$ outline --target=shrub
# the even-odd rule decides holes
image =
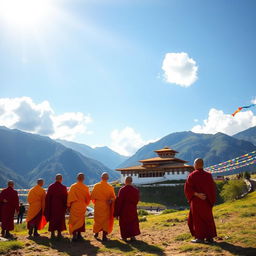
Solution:
[[[165,209],[162,213],[162,214],[166,214],[176,212],[179,210],[173,209]]]
[[[251,176],[249,172],[247,171],[243,173],[243,177],[246,179],[250,179]]]
[[[231,201],[237,199],[245,192],[246,192],[247,187],[243,180],[229,180],[223,187],[222,191],[221,192],[221,196],[224,200],[225,201]]]
[[[144,216],[149,214],[148,211],[147,211],[143,209],[139,209],[138,212],[139,217],[140,216]]]
[[[141,217],[139,218],[139,222],[146,222],[147,220],[146,216]]]

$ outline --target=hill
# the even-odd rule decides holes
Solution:
[[[234,138],[242,140],[248,141],[254,144],[255,146],[256,144],[256,126],[251,128],[250,128],[238,133],[232,136],[234,137]]]
[[[6,184],[7,179],[12,178],[19,187],[27,187],[35,184],[35,180],[40,177],[44,178],[47,186],[52,182],[53,182],[55,174],[58,172],[62,173],[64,177],[64,184],[71,185],[75,180],[76,173],[80,171],[84,172],[86,175],[86,184],[92,184],[98,181],[102,172],[107,171],[109,172],[111,180],[117,179],[120,175],[116,172],[111,170],[98,161],[84,156],[81,154],[71,149],[65,147],[61,144],[54,141],[47,137],[23,132],[18,130],[12,130],[4,127],[0,127],[0,167],[1,187]]]
[[[252,151],[256,149],[256,146],[251,143],[251,142],[240,140],[222,133],[213,134],[204,134],[194,133],[189,131],[187,132],[182,132],[174,133],[170,134],[155,142],[144,146],[140,149],[131,157],[118,167],[125,167],[130,166],[137,165],[139,160],[154,157],[155,155],[154,149],[155,150],[168,146],[178,151],[177,157],[185,160],[189,162],[189,164],[193,164],[194,159],[199,157],[203,158],[205,162],[205,166],[208,166],[222,162]]]
[[[0,251],[3,255],[39,255],[43,256],[50,255],[54,256],[75,255],[99,256],[108,255],[116,256],[121,255],[127,256],[132,255],[137,255],[144,256],[149,255],[153,256],[178,255],[221,255],[225,256],[236,255],[241,255],[252,256],[256,255],[256,235],[255,230],[256,226],[255,222],[256,210],[256,191],[241,199],[233,202],[221,204],[214,207],[213,211],[217,229],[218,236],[215,244],[211,245],[203,244],[194,244],[190,243],[191,236],[187,224],[188,211],[180,211],[168,214],[150,215],[141,218],[142,222],[140,224],[141,234],[136,242],[130,243],[126,243],[120,239],[119,227],[116,220],[114,230],[109,236],[111,240],[105,244],[94,239],[92,229],[93,219],[87,219],[86,226],[86,240],[74,244],[70,243],[68,232],[63,233],[66,238],[60,241],[50,239],[46,228],[40,232],[42,237],[33,239],[28,239],[25,229],[25,223],[21,225],[16,225],[15,230],[19,241],[9,242],[1,242]]]
[[[107,147],[101,147],[91,148],[90,146],[83,144],[62,140],[58,140],[56,141],[62,144],[66,147],[70,148],[78,152],[87,157],[92,158],[101,162],[106,166],[111,169],[114,169],[127,159],[128,159],[128,157],[121,155]]]

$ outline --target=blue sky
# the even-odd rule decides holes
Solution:
[[[22,0],[28,7],[19,11],[19,19],[12,17],[15,7],[9,7],[10,14],[0,13],[0,124],[46,135],[56,138],[60,137],[91,145],[106,145],[119,152],[128,155],[133,153],[142,145],[173,132],[192,130],[196,132],[213,133],[220,131],[231,135],[256,124],[255,108],[238,114],[234,118],[229,115],[239,107],[255,101],[256,22],[256,2],[235,0],[224,1],[156,0],[110,0],[78,1],[58,0],[46,1],[49,5],[35,17],[31,13],[37,14],[38,10],[29,9],[30,0]],[[172,53],[179,57],[184,53],[189,65],[184,68],[194,68],[194,81],[186,87],[168,81],[162,66],[167,53]],[[179,69],[180,75],[186,77],[186,69]]]

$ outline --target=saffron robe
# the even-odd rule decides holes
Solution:
[[[91,199],[94,204],[94,221],[93,232],[96,233],[101,232],[99,231],[104,231],[108,233],[111,233],[113,229],[114,219],[113,212],[114,214],[114,201],[116,197],[115,195],[114,188],[109,184],[105,181],[102,181],[96,184],[95,184],[93,189],[91,193]],[[110,205],[109,200],[113,201]]]
[[[66,210],[67,206],[67,190],[66,186],[65,186],[59,182],[56,181],[56,182],[50,185],[47,192],[45,202],[45,216],[47,221],[49,221],[49,231],[56,231],[54,230],[61,231],[66,230],[65,217]]]
[[[27,228],[35,227],[39,230],[43,228],[46,224],[47,223],[44,215],[45,201],[46,192],[45,191],[41,186],[37,185],[30,189],[28,195],[27,200],[29,204],[26,221],[27,221]]]
[[[19,210],[19,200],[17,191],[12,188],[13,187],[9,187],[7,188],[2,190],[1,194],[0,192],[1,213],[1,220],[2,222],[1,226],[3,230],[5,230],[10,231],[14,229],[14,219],[15,209],[18,214]],[[4,203],[4,199],[8,201]]]
[[[121,236],[124,239],[136,236],[140,234],[139,223],[137,211],[137,205],[139,201],[139,190],[133,186],[131,185],[126,185],[119,189],[118,196],[115,203],[115,212],[114,216],[119,217],[119,224],[120,228]]]
[[[191,233],[195,238],[202,239],[209,239],[217,236],[216,229],[213,217],[212,210],[214,204],[216,200],[216,187],[211,174],[207,172],[206,173],[203,169],[199,169],[194,171],[189,175],[185,184],[184,191],[187,199],[190,205],[190,209],[188,221],[188,225]],[[206,199],[202,200],[194,195],[195,192],[202,193],[206,195]]]
[[[77,182],[71,186],[68,193],[67,206],[70,207],[69,224],[69,233],[72,234],[75,232],[85,232],[85,216],[87,207],[90,201],[90,196],[89,189],[86,185],[81,182]]]

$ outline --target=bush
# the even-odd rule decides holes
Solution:
[[[138,212],[139,217],[140,216],[144,216],[150,214],[145,210],[143,209],[139,209]]]
[[[250,179],[251,176],[249,172],[247,171],[243,173],[243,177],[246,179]]]
[[[243,180],[229,180],[223,187],[222,191],[221,192],[221,196],[224,200],[225,201],[231,201],[239,198],[242,194],[246,192],[247,188],[247,187]]]
[[[166,214],[176,212],[179,210],[173,209],[165,209],[162,213],[162,214]]]
[[[146,222],[147,220],[148,219],[144,216],[139,218],[139,222]]]

